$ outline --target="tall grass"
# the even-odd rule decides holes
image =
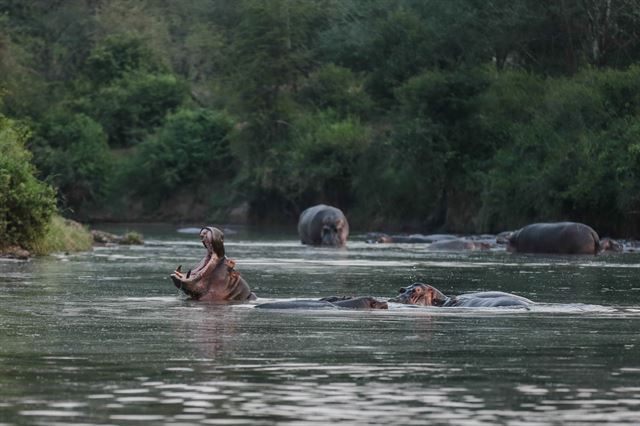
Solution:
[[[93,243],[93,239],[90,232],[84,226],[77,222],[66,219],[58,215],[54,215],[51,220],[44,236],[31,246],[32,253],[38,255],[43,255],[61,251],[66,252],[91,250]]]

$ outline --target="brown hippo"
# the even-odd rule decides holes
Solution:
[[[253,300],[257,297],[251,291],[247,283],[234,268],[235,262],[225,256],[224,235],[219,229],[212,227],[201,228],[200,235],[203,244],[207,250],[207,254],[193,269],[188,271],[186,275],[182,273],[180,265],[171,276],[174,285],[195,300],[217,301],[240,301]]]
[[[590,227],[582,223],[568,222],[560,222],[556,223],[537,223],[528,225],[512,233],[507,238],[507,250],[512,252],[529,253],[570,254],[597,254],[600,250],[600,240],[598,234]]]
[[[345,245],[349,234],[349,225],[345,216],[340,209],[322,204],[307,208],[301,213],[298,225],[298,230],[302,244],[317,245],[341,247]]]
[[[335,297],[330,297],[317,300],[297,300],[267,303],[256,305],[256,308],[265,309],[334,309],[339,308],[367,310],[368,309],[388,309],[387,301],[379,301],[372,297],[368,297],[348,298],[344,299]]]
[[[444,307],[493,307],[516,306],[528,306],[534,303],[530,300],[513,294],[495,291],[471,293],[455,296],[446,296],[441,292],[432,286],[420,283],[415,283],[399,290],[399,295],[395,298],[389,299],[390,302],[417,305]]]

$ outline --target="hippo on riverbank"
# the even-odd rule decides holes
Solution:
[[[379,301],[372,297],[368,297],[346,298],[329,297],[317,300],[297,300],[277,302],[273,302],[256,305],[256,308],[263,309],[337,309],[341,308],[346,309],[357,309],[361,310],[372,309],[388,309],[387,301]]]
[[[171,276],[174,285],[193,299],[207,301],[244,301],[257,299],[255,295],[250,289],[246,282],[234,268],[235,262],[225,256],[224,235],[218,228],[210,227],[201,228],[200,235],[203,244],[207,251],[205,257],[191,270],[184,274],[179,265]]]
[[[596,255],[600,250],[600,239],[597,233],[590,227],[582,223],[570,222],[559,222],[557,223],[537,223],[528,225],[512,233],[507,238],[507,250],[512,252],[527,253],[570,254],[589,254]]]
[[[430,306],[445,307],[497,307],[520,306],[526,307],[535,303],[530,300],[513,294],[496,291],[486,292],[469,293],[456,296],[446,296],[441,292],[432,286],[420,283],[415,283],[407,287],[401,288],[398,296],[388,301],[405,304]]]
[[[345,216],[340,209],[322,204],[307,208],[301,213],[298,225],[298,230],[301,241],[303,244],[341,247],[345,245],[349,234],[349,225]]]

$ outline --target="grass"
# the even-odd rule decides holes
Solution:
[[[46,233],[43,239],[33,244],[31,248],[32,253],[38,255],[43,255],[58,252],[87,251],[92,249],[93,239],[90,232],[84,226],[77,222],[66,219],[58,215],[54,215],[51,220]]]

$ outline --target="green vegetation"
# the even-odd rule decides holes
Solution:
[[[54,215],[51,220],[43,237],[35,242],[31,247],[32,253],[40,255],[56,252],[63,252],[84,251],[91,250],[93,245],[93,239],[90,232],[84,226],[77,222],[62,217],[58,215]]]
[[[20,251],[17,247],[25,248],[36,254],[45,254],[57,251],[77,251],[91,249],[92,239],[90,233],[79,223],[62,218],[57,214],[55,192],[51,186],[35,178],[36,170],[31,162],[31,153],[23,146],[30,135],[25,127],[0,115],[0,254],[5,252],[16,253]]]
[[[322,201],[346,210],[355,228],[375,227],[462,232],[500,231],[534,221],[575,220],[589,223],[601,232],[629,236],[640,233],[640,35],[640,6],[636,1],[432,0],[191,0],[177,3],[125,0],[69,1],[52,8],[45,2],[0,1],[0,110],[15,133],[28,126],[34,134],[28,145],[42,179],[57,188],[59,209],[78,218],[202,220],[222,220],[239,206],[248,205],[251,220],[294,222],[303,208]],[[52,207],[44,207],[36,220],[0,203],[1,209],[46,224]],[[54,196],[50,188],[40,190],[42,199]]]
[[[137,232],[133,231],[128,231],[130,232],[125,233],[119,243],[121,244],[128,245],[142,245],[143,243],[143,238],[141,234]]]
[[[31,153],[23,146],[29,134],[26,129],[13,121],[0,115],[0,248],[15,245],[31,248],[34,243],[42,238],[47,229],[50,220],[55,211],[55,192],[50,186],[36,179],[34,175],[35,169],[31,163]]]

